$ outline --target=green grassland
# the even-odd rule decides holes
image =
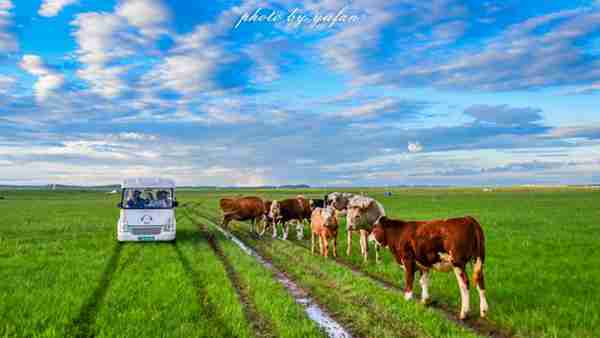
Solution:
[[[271,273],[214,229],[219,220],[218,199],[223,196],[256,195],[271,199],[295,196],[300,193],[313,197],[323,196],[324,190],[225,190],[179,191],[178,198],[184,206],[177,210],[178,231],[176,243],[116,243],[115,232],[118,215],[117,196],[100,192],[0,190],[0,244],[0,336],[157,336],[320,337],[325,336]],[[487,250],[485,268],[490,313],[487,320],[471,319],[464,323],[456,322],[452,316],[458,310],[459,294],[453,274],[433,273],[431,294],[436,303],[430,307],[404,301],[397,289],[403,287],[403,272],[385,249],[382,263],[375,265],[372,253],[369,265],[361,262],[356,236],[352,256],[346,257],[345,230],[340,232],[338,240],[338,261],[311,255],[307,249],[308,241],[259,239],[249,235],[246,223],[233,223],[233,232],[300,285],[354,335],[370,337],[427,336],[465,337],[481,335],[563,337],[594,337],[600,324],[599,270],[600,226],[599,190],[570,189],[503,189],[487,192],[477,189],[392,189],[393,195],[384,198],[382,189],[359,189],[382,202],[389,216],[404,219],[426,219],[470,215],[476,217],[484,227]],[[477,294],[471,292],[472,316],[477,314]],[[383,288],[381,280],[392,288]]]

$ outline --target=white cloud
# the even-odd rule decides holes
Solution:
[[[0,74],[0,94],[6,93],[15,83],[16,82],[15,78]]]
[[[131,61],[125,61],[126,65],[110,65],[116,61],[137,56],[146,56],[152,52],[155,40],[161,35],[167,33],[166,25],[170,15],[160,1],[140,0],[127,0],[117,6],[114,13],[92,12],[79,14],[71,23],[76,29],[73,34],[79,46],[77,53],[79,61],[85,66],[77,71],[78,76],[87,81],[90,85],[93,92],[107,98],[115,98],[130,88],[123,78],[132,67]]]
[[[245,52],[255,64],[255,68],[253,74],[254,82],[259,83],[268,83],[279,79],[281,70],[279,65],[285,58],[285,53],[289,53],[295,49],[287,39],[278,38],[261,43],[255,43],[250,46],[245,48]]]
[[[10,11],[13,7],[11,0],[0,0],[0,53],[7,53],[14,52],[18,50],[18,45],[17,41],[14,37],[9,31],[9,29],[12,24],[11,14]]]
[[[236,164],[216,163],[214,156],[228,150],[227,146],[205,142],[201,144],[185,143],[164,137],[159,139],[156,135],[133,132],[125,132],[116,134],[87,134],[58,141],[66,136],[57,134],[44,135],[44,142],[37,141],[43,134],[33,133],[34,141],[22,139],[0,143],[0,182],[37,184],[56,183],[93,185],[98,184],[115,184],[120,182],[124,176],[161,176],[174,177],[179,185],[213,185],[246,186],[271,184],[269,169],[256,165],[240,166]],[[236,151],[228,151],[229,156]],[[255,156],[244,151],[247,156]],[[236,149],[244,148],[236,145]],[[246,162],[239,160],[237,164]]]
[[[31,74],[38,77],[38,79],[34,86],[35,95],[37,100],[43,101],[54,91],[62,86],[64,82],[64,76],[55,72],[44,65],[43,60],[37,55],[26,54],[24,55],[20,64],[20,67]]]
[[[582,86],[576,87],[572,89],[565,92],[566,95],[579,95],[592,94],[600,92],[600,82],[596,82],[598,83],[593,83],[589,85]]]
[[[158,136],[154,135],[145,134],[132,132],[124,132],[118,134],[118,138],[122,140],[141,141],[154,141],[158,140]]]
[[[409,142],[407,148],[410,153],[417,153],[422,151],[423,150],[423,146],[418,142]]]
[[[376,116],[382,113],[391,111],[389,109],[394,109],[397,105],[398,101],[392,98],[385,98],[376,100],[348,110],[340,112],[335,114],[337,116],[347,118],[363,118]]]
[[[552,129],[544,136],[551,138],[581,138],[600,139],[600,125],[589,124],[585,126],[583,125],[579,126],[557,127]]]
[[[81,78],[87,81],[90,85],[92,92],[96,93],[106,98],[115,98],[128,89],[128,86],[122,78],[122,77],[127,71],[128,67],[122,66],[115,66],[109,67],[96,64],[89,64],[87,67],[77,70],[77,75]]]
[[[218,76],[223,67],[238,60],[238,56],[228,51],[226,47],[219,40],[229,33],[241,14],[265,5],[262,1],[252,0],[243,0],[239,4],[221,12],[214,22],[196,26],[194,30],[182,35],[173,35],[176,44],[168,53],[163,62],[157,65],[145,78],[148,83],[154,84],[160,88],[167,88],[188,96],[222,90]],[[272,69],[269,77],[273,76]]]
[[[174,114],[166,118],[162,119],[164,121],[182,123],[198,123],[210,125],[223,124],[229,124],[250,123],[256,121],[252,117],[243,115],[233,111],[229,111],[214,107],[204,107],[204,113],[193,113],[188,110],[179,110]]]
[[[74,4],[78,2],[78,0],[44,0],[44,2],[42,3],[38,12],[39,15],[47,17],[51,17],[55,16],[65,7]]]
[[[127,32],[127,23],[123,18],[107,13],[81,13],[71,24],[77,28],[73,34],[79,46],[77,53],[79,60],[85,66],[77,71],[78,76],[87,81],[90,85],[93,92],[108,98],[112,98],[117,96],[127,88],[121,78],[125,68],[117,66],[105,66],[113,59],[135,55],[135,49],[133,45],[135,38],[132,34]]]
[[[170,20],[170,11],[158,0],[127,0],[120,4],[116,10],[116,14],[126,19],[130,25],[138,28],[143,35],[155,38],[168,32],[164,25]]]
[[[204,25],[199,25],[192,32],[175,38],[175,45],[161,64],[157,65],[147,76],[149,82],[155,83],[162,87],[174,90],[183,94],[190,94],[217,90],[216,78],[219,66],[231,59],[231,55],[227,54],[224,48],[214,40],[210,28]]]

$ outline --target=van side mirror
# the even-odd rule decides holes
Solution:
[[[173,201],[172,204],[173,207],[178,207],[179,205],[178,201]]]

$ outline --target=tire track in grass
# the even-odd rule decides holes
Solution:
[[[273,325],[257,311],[256,306],[253,302],[248,293],[247,286],[243,285],[236,271],[231,263],[224,254],[213,234],[208,231],[205,224],[196,223],[186,210],[184,209],[185,216],[194,224],[198,227],[200,233],[207,239],[208,243],[212,250],[222,263],[233,286],[243,307],[246,319],[250,324],[258,337],[276,337],[272,334],[273,330]]]
[[[446,304],[438,302],[434,302],[428,305],[428,306],[458,325],[468,328],[480,335],[488,336],[494,338],[508,338],[515,337],[515,334],[504,328],[498,327],[486,319],[472,318],[462,321],[458,319],[455,311]],[[354,274],[368,278],[381,285],[383,288],[401,293],[403,293],[402,287],[397,283],[392,282],[380,276],[368,271],[364,270],[352,263],[340,257],[335,258],[331,256],[331,259],[341,266],[350,269]],[[310,248],[305,243],[298,241],[290,240],[289,243],[304,249],[310,252]]]
[[[67,329],[69,336],[84,337],[94,337],[95,335],[94,328],[98,309],[104,299],[115,272],[117,268],[117,264],[121,255],[123,244],[117,243],[113,249],[111,256],[105,267],[98,285],[90,297],[85,302],[81,308],[78,315]]]
[[[295,282],[290,279],[288,275],[278,269],[270,262],[253,250],[245,243],[241,241],[230,233],[217,225],[218,221],[211,215],[205,215],[197,211],[191,211],[197,215],[210,221],[216,229],[222,232],[226,237],[231,239],[244,251],[255,258],[265,267],[275,273],[277,280],[283,284],[296,300],[296,302],[304,306],[306,312],[310,319],[316,322],[320,327],[326,331],[329,337],[347,337],[349,338],[353,336],[350,332],[340,325],[336,320],[332,318],[329,312],[325,311],[323,306],[318,303],[303,289],[298,286]],[[200,205],[198,202],[196,206]]]
[[[294,265],[301,266],[304,271],[308,271],[316,278],[324,281],[332,278],[324,273],[315,266],[303,263],[298,256],[295,256],[286,252],[280,252],[281,256],[285,258],[288,262],[293,262]],[[396,324],[398,323],[389,320],[382,315],[381,310],[371,302],[366,302],[351,298],[346,298],[345,301],[354,305],[368,310],[369,313],[373,315],[373,320],[378,323],[385,322]],[[394,332],[399,336],[409,338],[413,338],[418,337],[417,333],[413,332],[402,326],[393,325]],[[370,332],[362,327],[356,329],[362,336],[369,336]],[[269,254],[261,250],[261,253],[271,262],[273,258]],[[333,288],[341,287],[334,282],[329,286]]]
[[[185,272],[192,284],[192,285],[196,291],[197,297],[197,302],[201,311],[198,315],[198,320],[209,320],[224,330],[228,337],[235,337],[234,333],[230,330],[228,325],[221,320],[216,314],[216,307],[210,300],[206,291],[206,287],[203,281],[194,270],[191,263],[185,256],[181,250],[178,243],[174,242],[172,245]]]

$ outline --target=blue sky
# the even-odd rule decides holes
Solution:
[[[253,185],[305,183],[330,186],[420,184],[484,185],[600,183],[600,1],[415,1],[411,0],[197,1],[136,0],[110,1],[68,0],[0,0],[0,184],[94,184],[117,183],[125,176],[171,176],[183,185]],[[251,20],[255,12],[271,20]]]

